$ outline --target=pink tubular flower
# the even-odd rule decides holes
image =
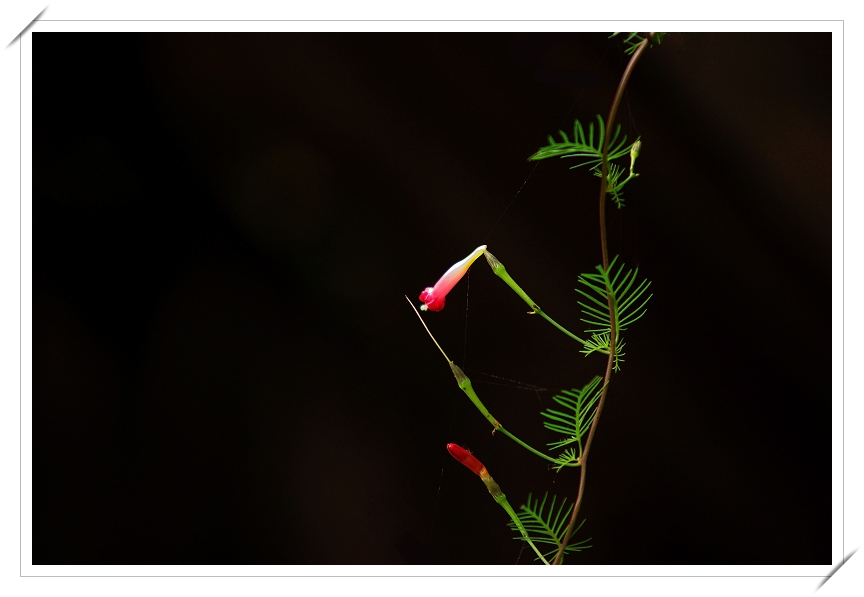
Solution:
[[[486,245],[482,245],[473,251],[469,256],[450,267],[433,287],[428,287],[420,294],[419,298],[425,304],[420,307],[423,310],[441,311],[444,308],[446,295],[464,275],[468,270],[471,265],[486,249]]]
[[[468,451],[458,445],[450,442],[447,446],[448,452],[457,460],[482,478],[489,477],[489,475],[484,465]]]

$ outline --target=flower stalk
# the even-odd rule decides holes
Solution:
[[[447,451],[458,461],[468,468],[482,480],[495,501],[506,511],[524,538],[543,562],[544,564],[549,565],[549,563],[532,541],[522,523],[510,505],[500,487],[489,474],[485,466],[471,453],[455,443],[447,443]]]
[[[559,324],[544,312],[523,290],[511,277],[501,262],[493,255],[487,251],[483,251],[487,261],[494,273],[506,283],[524,302],[530,306],[532,310],[530,313],[539,315],[545,319],[565,334],[589,348],[589,343],[574,334]],[[598,352],[604,352],[602,349]]]
[[[406,295],[406,299],[412,307],[429,335],[447,361],[459,387],[474,405],[493,427],[493,434],[499,431],[532,453],[554,464],[559,468],[563,466],[574,467],[581,466],[576,462],[564,462],[549,456],[525,443],[502,426],[489,411],[482,402],[474,390],[471,381],[461,368],[454,363],[446,354],[431,332],[414,305]]]

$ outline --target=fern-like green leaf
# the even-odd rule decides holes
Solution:
[[[543,555],[548,559],[552,558],[564,541],[570,509],[565,499],[556,507],[557,497],[554,495],[550,503],[547,492],[542,500],[532,500],[532,495],[528,494],[527,503],[521,506],[516,515],[528,534],[528,539],[520,534],[515,539],[525,541],[530,539],[534,544],[546,544],[555,547]],[[571,534],[571,540],[565,548],[564,553],[575,553],[591,546],[586,544],[591,538],[573,543]],[[515,522],[511,521],[507,524],[513,531],[520,532]],[[581,528],[584,520],[574,530],[573,534]]]
[[[607,332],[599,334],[593,333],[590,340],[585,341],[584,347],[579,351],[586,355],[598,352],[608,355],[610,350],[610,333]],[[623,356],[624,356],[623,348],[626,343],[619,338],[616,341],[615,359],[616,357],[616,370],[618,370],[617,366],[618,362],[624,362]]]
[[[565,467],[574,465],[578,465],[578,463],[580,456],[575,448],[570,448],[562,452],[557,459],[558,464],[552,466],[556,472],[560,472]]]
[[[602,380],[599,376],[595,376],[592,380],[581,389],[563,390],[560,395],[553,396],[553,400],[566,410],[547,409],[540,414],[549,420],[544,422],[544,427],[556,433],[563,435],[562,439],[547,444],[552,449],[558,449],[574,443],[578,444],[580,457],[582,453],[582,438],[587,434],[594,416],[595,406],[603,388],[597,389]],[[571,454],[566,452],[558,459],[571,461]]]
[[[623,201],[622,197],[623,193],[619,188],[619,183],[621,176],[625,170],[622,166],[609,162],[608,164],[609,170],[607,174],[607,190],[619,210],[623,207]],[[600,164],[593,166],[592,171],[595,176],[602,177],[602,170]]]
[[[587,165],[596,166],[602,162],[602,150],[606,132],[603,118],[597,114],[598,133],[595,145],[595,128],[593,122],[589,123],[587,138],[583,125],[577,120],[575,121],[572,142],[564,131],[559,131],[562,141],[558,142],[550,135],[548,139],[549,145],[541,148],[527,159],[534,161],[556,157],[578,158],[579,163],[571,168],[576,168]],[[627,136],[620,137],[621,124],[619,124],[610,138],[607,159],[609,161],[619,158],[628,154],[631,146],[627,144]]]
[[[596,351],[609,352],[609,336],[614,326],[616,341],[615,369],[619,368],[619,352],[618,345],[624,346],[620,334],[647,312],[645,306],[652,295],[644,296],[651,283],[644,279],[636,285],[638,269],[625,271],[623,265],[616,269],[617,255],[605,270],[602,266],[597,266],[597,273],[579,275],[579,282],[584,286],[575,290],[583,296],[585,302],[579,301],[583,315],[582,319],[589,327],[586,332],[591,333],[594,346],[587,346],[582,352],[589,354]],[[612,307],[612,318],[609,307],[610,299]],[[606,346],[601,346],[605,338]]]

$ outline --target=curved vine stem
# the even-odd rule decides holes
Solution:
[[[615,310],[611,295],[607,294],[611,325],[609,355],[600,398],[589,432],[580,461],[581,465],[579,489],[562,543],[557,552],[552,564],[557,565],[561,563],[564,551],[572,534],[584,493],[587,469],[587,459],[606,398],[613,369],[616,346],[615,322]],[[602,153],[601,178],[599,204],[600,236],[603,268],[608,270],[609,262],[606,229],[605,201],[607,192],[608,156],[609,131],[613,130],[614,121],[625,89],[634,68],[643,53],[650,43],[655,34],[651,31],[633,53],[620,79],[606,122],[607,133],[604,137]]]

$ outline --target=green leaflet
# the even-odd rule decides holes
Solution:
[[[580,274],[579,281],[584,287],[575,289],[586,301],[579,301],[583,314],[582,321],[590,326],[585,332],[592,334],[592,339],[581,352],[588,354],[597,350],[609,352],[611,340],[611,333],[614,328],[616,341],[615,370],[619,370],[619,361],[623,361],[621,332],[626,330],[628,326],[642,317],[647,311],[645,306],[653,294],[643,297],[651,282],[644,279],[636,285],[638,269],[625,271],[623,265],[616,268],[617,255],[605,270],[600,264],[596,268],[598,273]],[[612,307],[612,313],[610,318],[610,300]]]
[[[597,114],[598,133],[595,145],[595,130],[594,123],[589,123],[587,138],[583,126],[577,119],[574,123],[573,138],[572,142],[564,131],[559,131],[562,141],[557,143],[551,135],[548,136],[549,145],[542,147],[535,153],[529,157],[529,161],[535,161],[555,157],[570,157],[581,158],[579,163],[570,168],[577,168],[585,165],[594,166],[602,163],[602,153],[604,137],[606,133],[605,124],[601,116]],[[619,140],[621,125],[619,124],[610,138],[608,158],[609,161],[625,156],[629,153],[631,145],[627,144],[627,135],[623,135]]]
[[[598,130],[597,141],[595,145],[594,122],[589,123],[587,137],[584,127],[577,119],[574,123],[573,140],[563,131],[559,131],[562,141],[558,142],[550,135],[548,139],[549,145],[541,148],[527,159],[533,161],[556,157],[578,157],[580,162],[571,168],[589,165],[595,176],[602,177],[602,157],[604,137],[606,133],[605,124],[601,116],[597,114]],[[607,191],[619,209],[623,207],[622,189],[629,181],[639,176],[632,170],[641,144],[639,137],[633,144],[627,144],[627,136],[625,135],[619,139],[621,126],[619,123],[609,141],[607,164]],[[623,157],[629,153],[631,154],[630,174],[624,181],[620,180],[625,168],[612,162],[614,160]]]
[[[558,395],[554,396],[553,400],[566,410],[547,409],[540,414],[548,420],[544,422],[544,427],[565,437],[557,441],[546,443],[551,449],[559,449],[574,443],[578,443],[578,456],[575,449],[570,449],[563,452],[558,459],[562,467],[568,462],[578,460],[582,453],[582,438],[586,436],[593,420],[596,405],[604,386],[600,386],[602,379],[596,375],[592,380],[581,389],[564,390]]]
[[[552,559],[562,544],[570,511],[566,499],[556,507],[557,496],[553,496],[552,500],[548,503],[548,493],[544,494],[543,500],[532,500],[532,496],[529,492],[526,504],[521,506],[517,516],[527,534],[527,538],[521,535],[521,531],[513,520],[507,524],[514,530],[520,531],[520,535],[514,539],[525,541],[529,540],[535,544],[546,544],[555,547],[543,555],[547,559]],[[573,544],[571,535],[571,540],[564,550],[565,553],[578,552],[591,546],[585,545],[590,538]],[[574,534],[581,528],[584,520],[574,530]]]

